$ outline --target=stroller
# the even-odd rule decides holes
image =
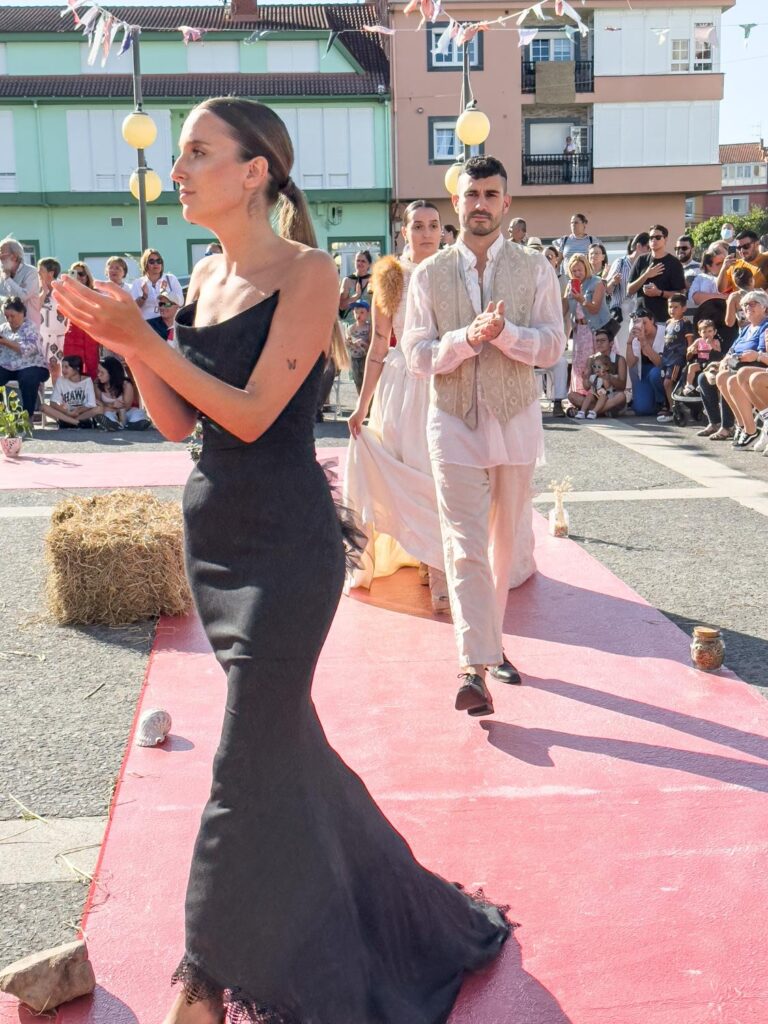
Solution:
[[[683,395],[686,381],[686,373],[682,372],[672,392],[672,409],[673,419],[676,426],[685,426],[691,421],[700,422],[704,416],[703,402],[698,391],[692,395]],[[722,351],[726,353],[738,331],[738,327],[728,327],[725,323],[725,301],[721,299],[712,299],[704,302],[695,310],[693,319],[696,330],[700,319],[710,319],[714,323],[723,346]]]

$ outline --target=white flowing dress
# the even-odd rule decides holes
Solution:
[[[421,562],[440,568],[443,564],[443,552],[434,485],[427,443],[427,416],[429,408],[429,380],[413,377],[408,370],[399,343],[404,327],[408,287],[415,264],[404,255],[400,260],[404,276],[403,291],[398,309],[393,318],[393,331],[398,344],[389,349],[373,399],[368,426],[363,426],[359,438],[350,440],[344,475],[344,503],[354,509],[369,540],[361,559],[361,567],[352,572],[349,587],[369,587],[374,578],[391,575],[403,566],[415,566]]]

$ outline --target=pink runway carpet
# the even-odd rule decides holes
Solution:
[[[521,924],[493,969],[467,982],[450,1024],[765,1024],[768,1019],[768,869],[768,705],[754,690],[727,673],[707,676],[689,667],[687,637],[574,543],[548,537],[537,516],[539,575],[509,597],[507,650],[525,676],[522,688],[492,683],[497,714],[480,721],[454,711],[455,664],[450,625],[428,613],[428,593],[410,569],[376,582],[370,596],[343,599],[317,673],[315,697],[330,740],[362,778],[425,865],[511,906],[510,916]],[[161,622],[140,704],[170,709],[173,735],[162,749],[129,747],[84,925],[99,984],[96,995],[61,1009],[56,1024],[159,1024],[172,997],[168,979],[183,950],[183,898],[190,853],[206,793],[223,703],[224,681],[195,618]],[[0,1021],[35,1020],[7,999],[0,1006]]]
[[[193,465],[190,455],[184,450],[131,452],[128,448],[96,454],[92,452],[78,453],[75,445],[72,453],[43,454],[35,452],[34,441],[25,446],[17,460],[0,460],[0,490],[104,488],[171,486],[185,484]]]

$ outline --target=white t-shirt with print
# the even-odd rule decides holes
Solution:
[[[79,407],[92,408],[97,405],[92,378],[85,376],[76,382],[66,379],[62,376],[56,382],[51,393],[51,403],[64,406],[69,410]]]

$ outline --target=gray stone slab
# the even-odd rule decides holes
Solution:
[[[0,885],[0,899],[3,909],[0,919],[0,963],[4,966],[30,954],[52,946],[75,940],[88,891],[88,885],[76,881],[29,884],[14,884]]]
[[[766,518],[727,499],[705,500],[652,502],[573,503],[569,508],[572,538],[688,634],[697,623],[720,626],[727,644],[726,664],[747,682],[768,688],[768,617],[765,613],[765,558],[761,555]]]

